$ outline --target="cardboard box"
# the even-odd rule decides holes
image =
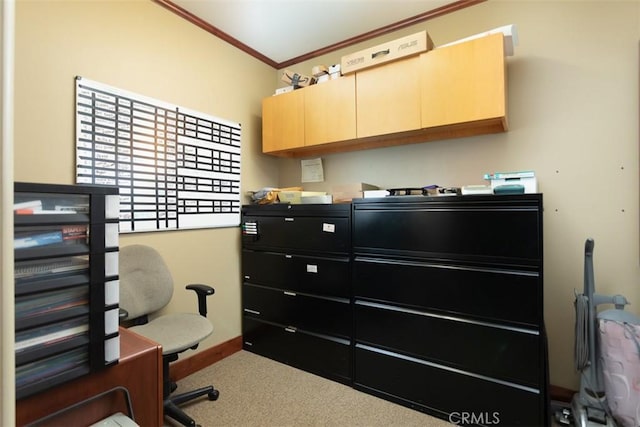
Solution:
[[[379,187],[375,185],[359,182],[361,183],[354,183],[337,185],[332,187],[332,191],[334,203],[341,203],[350,202],[354,199],[364,197],[364,191],[379,190]]]
[[[334,201],[331,195],[322,194],[324,195],[318,195],[302,196],[301,199],[301,203],[304,204],[330,204]]]
[[[289,85],[296,87],[305,87],[311,85],[315,83],[315,78],[313,77],[304,75],[287,69],[283,72],[281,80]]]
[[[348,184],[344,184],[336,185],[332,186],[332,193],[350,193],[361,192],[367,190],[376,190],[380,188],[375,185],[364,183],[350,183]]]
[[[294,90],[294,87],[290,85],[285,87],[277,88],[275,91],[275,95],[277,95],[290,92]]]
[[[300,204],[305,203],[305,198],[326,196],[326,192],[300,191],[278,191],[278,198],[281,203]]]
[[[341,71],[343,75],[359,70],[388,62],[412,55],[431,50],[435,47],[426,30],[418,33],[413,34],[344,56],[341,59]]]

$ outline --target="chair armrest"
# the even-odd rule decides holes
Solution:
[[[210,286],[202,284],[190,284],[186,286],[186,289],[195,291],[197,295],[198,301],[199,314],[206,318],[207,315],[207,306],[206,297],[214,294],[215,290]]]

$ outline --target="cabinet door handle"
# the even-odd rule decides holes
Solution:
[[[373,59],[377,58],[377,57],[386,55],[390,53],[390,50],[388,49],[380,51],[379,51],[372,54],[371,57]]]
[[[252,314],[258,315],[262,314],[259,311],[253,310],[246,308],[244,308],[244,311]]]
[[[289,327],[285,327],[284,329],[286,332],[295,333],[297,332],[297,328],[290,326]]]
[[[285,295],[292,296],[296,296],[298,295],[294,292],[287,291],[283,291],[284,296]]]

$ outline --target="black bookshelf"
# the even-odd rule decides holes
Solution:
[[[14,214],[16,398],[20,399],[38,393],[65,382],[118,363],[119,355],[118,311],[119,307],[118,260],[118,230],[119,202],[118,189],[114,187],[86,185],[64,185],[17,182],[14,188]]]

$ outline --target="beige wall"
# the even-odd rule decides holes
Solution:
[[[495,171],[534,170],[539,180],[539,189],[544,195],[545,318],[549,336],[551,383],[576,389],[578,384],[573,363],[574,327],[574,289],[583,290],[583,243],[589,235],[595,239],[595,271],[597,292],[607,294],[622,293],[632,302],[630,310],[640,315],[638,156],[638,50],[640,38],[640,1],[491,1],[412,27],[387,37],[392,38],[426,29],[437,46],[477,33],[508,24],[517,24],[520,41],[513,57],[508,57],[509,111],[510,132],[501,134],[323,156],[326,183],[305,185],[308,190],[329,190],[334,183],[367,182],[385,188],[434,184],[453,186],[483,183],[482,174]],[[289,67],[301,73],[309,73],[313,65],[338,63],[342,54],[380,43],[379,39]],[[300,160],[280,160],[281,186],[300,185]]]
[[[277,180],[277,161],[260,154],[260,100],[273,90],[273,69],[148,0],[128,1],[21,1],[17,3],[16,17],[15,146],[15,181],[71,184],[75,183],[74,76],[80,76],[242,124],[242,189],[251,189]],[[210,301],[209,316],[215,324],[214,334],[199,350],[241,335],[239,228],[223,228],[121,235],[121,245],[140,243],[153,245],[164,255],[174,275],[176,291],[168,310],[197,310],[194,292],[184,290],[183,285],[194,282],[212,284],[217,291]]]
[[[559,386],[578,387],[573,365],[574,289],[582,289],[583,239],[594,236],[596,281],[599,293],[622,293],[632,301],[631,310],[640,315],[638,159],[638,42],[640,38],[640,3],[636,1],[490,1],[395,33],[390,39],[426,28],[437,45],[505,24],[516,23],[521,38],[514,57],[508,57],[510,129],[509,133],[324,156],[326,183],[306,186],[310,189],[329,189],[333,183],[366,182],[385,187],[437,184],[446,186],[480,183],[485,172],[535,169],[545,201],[545,314],[550,343],[551,382]],[[273,185],[300,185],[300,161],[260,155],[260,100],[279,85],[279,73],[147,0],[135,1],[48,2],[20,0],[17,5],[15,180],[73,184],[74,180],[74,80],[77,75],[243,124],[242,191]],[[215,332],[203,348],[240,335],[240,248],[238,228],[229,228],[122,235],[121,244],[146,243],[157,247],[167,258],[179,288],[169,310],[191,309],[196,298],[181,290],[181,284],[195,281],[212,283],[216,288],[209,317],[215,322]],[[289,68],[308,73],[312,65],[338,63],[341,55],[359,48],[353,47]]]

